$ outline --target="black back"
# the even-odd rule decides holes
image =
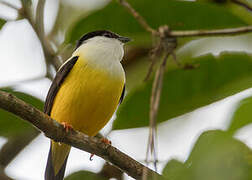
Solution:
[[[73,67],[76,62],[78,58],[78,56],[75,56],[63,65],[58,71],[52,83],[47,95],[44,107],[44,112],[50,116],[52,107],[54,102],[54,99],[61,85],[64,81],[64,80]]]

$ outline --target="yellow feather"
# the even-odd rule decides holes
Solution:
[[[97,67],[89,65],[85,60],[79,58],[74,66],[62,84],[55,98],[51,113],[51,117],[59,122],[65,122],[71,125],[75,129],[80,131],[90,136],[96,135],[99,131],[110,120],[118,105],[125,81],[124,72],[116,75],[105,69],[100,69]],[[66,145],[62,146],[53,143],[53,155],[52,159],[56,175],[70,150]]]

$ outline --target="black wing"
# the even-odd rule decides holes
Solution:
[[[121,104],[124,98],[125,92],[125,83],[124,85],[121,96],[119,102],[119,106]]]
[[[76,62],[78,58],[78,56],[75,56],[66,62],[58,71],[52,83],[47,95],[44,107],[44,112],[50,116],[51,111],[54,100],[55,97],[61,85],[64,81],[65,78],[68,74]]]

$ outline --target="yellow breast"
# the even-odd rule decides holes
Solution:
[[[66,122],[72,125],[74,129],[78,130],[88,135],[93,136],[97,134],[101,128],[103,128],[112,116],[116,109],[118,105],[125,81],[123,69],[114,69],[118,66],[110,67],[110,70],[103,68],[98,68],[94,66],[89,64],[83,59],[79,58],[74,66],[62,84],[55,98],[51,113],[51,117],[59,122]]]

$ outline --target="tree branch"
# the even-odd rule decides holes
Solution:
[[[244,26],[246,27],[230,28],[225,29],[211,30],[197,30],[179,31],[170,31],[169,36],[174,37],[184,37],[207,36],[213,36],[230,35],[237,35],[245,33],[252,32],[252,26]]]
[[[170,37],[182,37],[201,36],[207,36],[230,35],[236,35],[244,33],[252,32],[252,26],[244,26],[246,27],[232,28],[223,29],[211,30],[198,30],[178,31],[172,31],[171,29],[168,35]],[[162,36],[162,35],[158,30],[151,28],[151,27],[141,15],[125,0],[119,0],[119,3],[127,9],[134,18],[135,16],[135,18],[144,29],[149,32],[156,36]],[[239,0],[232,0],[232,1],[245,7],[250,10],[252,10],[252,7],[244,3]],[[168,26],[166,25],[165,25],[163,26]]]
[[[161,177],[162,176],[151,170],[127,155],[123,153],[114,147],[110,145],[104,143],[98,138],[94,137],[90,137],[80,132],[73,130],[66,132],[63,126],[59,123],[48,116],[42,112],[30,105],[10,94],[6,92],[0,91],[0,108],[4,109],[18,116],[31,123],[40,130],[43,131],[46,136],[52,139],[57,142],[62,142],[85,151],[95,154],[100,157],[108,161],[113,164],[126,173],[130,176],[136,179],[140,179],[143,173],[143,169],[146,168],[149,174],[156,174]]]
[[[44,29],[44,10],[45,0],[39,0],[38,3],[36,16],[36,20],[35,22],[33,21],[30,7],[28,7],[27,2],[26,4],[25,0],[22,0],[22,8],[20,12],[21,15],[28,20],[31,25],[36,33],[41,43],[42,47],[45,57],[47,64],[50,63],[54,66],[56,70],[60,67],[62,63],[61,61],[56,54],[56,53],[52,46],[47,40],[45,36]],[[50,73],[49,76],[50,78]]]
[[[146,21],[132,6],[125,0],[119,0],[119,3],[127,9],[135,18],[144,29],[149,32],[153,34],[157,34],[157,31],[155,29],[151,28],[151,27]]]
[[[36,11],[36,18],[35,22],[36,22],[37,35],[44,41],[45,41],[44,23],[44,12],[45,0],[39,0],[38,3]]]
[[[0,1],[0,4],[2,4],[17,11],[19,11],[19,8],[16,6],[8,2],[2,1]]]

